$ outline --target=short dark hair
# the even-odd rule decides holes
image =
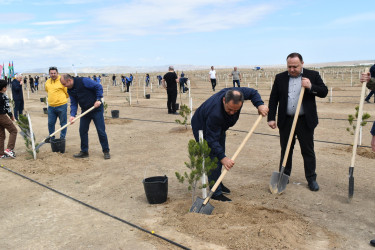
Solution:
[[[296,52],[292,52],[294,53],[289,54],[286,59],[298,57],[301,62],[303,62],[303,60],[302,55]]]
[[[58,73],[58,71],[57,67],[53,66],[49,68],[49,71],[54,70],[56,70]]]
[[[7,87],[7,82],[4,80],[0,80],[0,91],[4,89],[3,88]]]
[[[238,104],[239,102],[243,103],[244,101],[244,97],[241,91],[233,90],[228,90],[225,95],[225,103],[230,103],[228,102],[233,101],[234,104]]]

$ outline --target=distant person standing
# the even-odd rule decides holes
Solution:
[[[126,87],[126,90],[123,92],[129,92],[129,90],[131,83],[130,77],[124,76],[125,83]]]
[[[103,89],[102,85],[86,77],[77,77],[73,78],[70,74],[64,74],[60,80],[64,87],[68,87],[68,93],[70,97],[71,108],[69,121],[72,122],[77,114],[78,103],[83,113],[92,107],[96,107],[93,110],[80,118],[79,132],[81,140],[81,151],[73,156],[76,158],[85,158],[89,157],[89,143],[88,133],[91,121],[93,121],[97,131],[99,139],[104,155],[104,159],[110,159],[110,152],[107,135],[105,130],[104,113],[104,107],[101,101],[103,97]]]
[[[150,82],[150,78],[149,74],[146,74],[145,83],[146,83],[146,87],[148,87]]]
[[[185,87],[185,86],[187,83],[188,78],[185,78],[185,75],[182,71],[181,76],[179,80],[180,86],[180,92],[186,93],[185,92],[188,88]]]
[[[174,68],[173,66],[169,66],[169,71],[163,77],[162,83],[163,87],[167,90],[167,94],[168,98],[167,102],[168,114],[178,114],[176,110],[177,88],[178,78],[177,74],[174,72]]]
[[[32,92],[33,94],[35,90],[34,79],[30,74],[29,77],[29,81],[30,89]]]
[[[25,76],[23,80],[24,86],[25,91],[27,88],[27,76]]]
[[[133,75],[131,73],[129,78],[130,80],[130,85],[133,86]]]
[[[233,87],[235,87],[236,82],[237,84],[237,86],[240,87],[241,75],[239,71],[238,72],[237,67],[234,67],[234,69],[231,73],[230,76],[232,76],[233,80]]]
[[[49,72],[50,78],[46,81],[45,86],[45,91],[47,92],[48,100],[48,126],[49,134],[55,133],[55,125],[58,117],[60,122],[60,126],[62,127],[67,124],[67,102],[69,96],[67,92],[67,88],[63,86],[60,80],[61,78],[56,67],[50,67]],[[67,127],[61,131],[60,135],[60,139],[65,139],[67,130]],[[52,139],[56,138],[53,135]]]
[[[36,75],[34,80],[35,82],[35,88],[38,92],[39,78],[39,77],[40,76]]]
[[[160,87],[161,83],[162,79],[163,79],[161,75],[158,75],[157,77],[159,85]]]
[[[113,83],[112,86],[117,86],[116,81],[116,76],[117,75],[113,74],[112,79]]]
[[[370,91],[368,95],[365,99],[366,102],[369,103],[370,103],[370,99],[373,94],[374,96],[374,104],[375,102],[375,89],[370,89]],[[370,74],[371,78],[375,78],[375,63],[370,69]]]
[[[215,91],[216,83],[216,69],[215,71],[214,66],[211,66],[211,70],[209,71],[210,79],[212,87],[212,90]]]
[[[18,119],[18,115],[23,113],[24,105],[23,93],[22,86],[22,75],[20,74],[16,74],[15,78],[12,82],[12,93],[14,104],[14,116],[17,121]]]

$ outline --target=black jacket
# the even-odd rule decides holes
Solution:
[[[303,71],[302,77],[305,77],[309,79],[312,85],[310,90],[306,89],[303,96],[302,104],[304,111],[307,124],[310,129],[314,129],[318,123],[318,118],[315,97],[316,96],[323,98],[327,96],[328,92],[328,88],[326,87],[317,71],[309,70],[304,68]],[[288,97],[289,80],[289,76],[287,71],[281,73],[276,75],[274,83],[272,89],[269,102],[269,106],[268,121],[276,121],[276,111],[278,107],[278,117],[277,126],[282,128],[283,127],[286,116]]]

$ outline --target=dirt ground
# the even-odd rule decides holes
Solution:
[[[188,160],[187,143],[193,136],[191,130],[175,123],[180,116],[166,114],[166,92],[155,84],[145,91],[151,95],[150,99],[143,98],[143,87],[138,87],[138,102],[135,85],[132,90],[132,106],[128,104],[127,93],[122,93],[119,87],[112,86],[108,78],[104,80],[105,100],[108,105],[106,116],[106,129],[111,150],[111,160],[104,160],[94,125],[89,129],[90,157],[85,159],[76,159],[72,156],[81,149],[77,123],[68,128],[65,154],[53,153],[49,144],[44,145],[34,161],[27,153],[22,137],[18,135],[16,147],[17,159],[1,160],[0,177],[0,214],[1,234],[0,249],[178,249],[179,247],[156,236],[160,236],[187,248],[200,249],[370,249],[369,240],[375,238],[375,228],[374,155],[368,147],[359,148],[355,164],[355,190],[353,199],[348,202],[348,169],[351,163],[353,136],[346,131],[348,114],[354,114],[354,108],[359,101],[360,91],[357,74],[353,76],[355,84],[351,84],[347,69],[341,74],[326,70],[325,75],[327,85],[335,88],[331,104],[328,98],[318,100],[319,124],[315,132],[318,182],[321,189],[317,192],[311,192],[304,177],[303,164],[298,142],[294,150],[292,176],[285,192],[280,195],[271,194],[268,188],[272,172],[277,171],[280,155],[278,131],[269,129],[264,118],[237,159],[235,167],[227,174],[223,182],[233,191],[229,196],[234,202],[226,203],[209,200],[215,208],[212,215],[189,213],[192,202],[191,194],[187,189],[187,184],[178,183],[174,173],[188,170],[183,163]],[[245,102],[240,119],[236,125],[227,132],[227,155],[232,156],[257,118],[256,110],[250,102]],[[30,113],[37,142],[48,136],[47,118],[42,109],[46,105],[38,99],[47,95],[41,90],[37,93],[25,93],[26,110]],[[168,179],[168,201],[162,204],[151,205],[147,202],[142,180],[146,177],[166,175]],[[213,93],[205,72],[185,72],[191,81],[191,92],[194,110]],[[262,77],[255,79],[255,73],[249,70],[247,79],[241,84],[259,89],[264,101],[268,103],[272,75],[284,69],[261,72]],[[362,145],[370,146],[370,124],[364,127]],[[365,104],[363,109],[371,115],[370,122],[375,118],[375,104]],[[230,85],[230,80],[221,77],[217,90]],[[178,96],[178,103],[188,104],[188,93]],[[111,110],[120,110],[120,119],[111,118]],[[44,185],[39,185],[7,170],[11,170]],[[146,232],[132,226],[127,223],[143,228]]]

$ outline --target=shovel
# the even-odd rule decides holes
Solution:
[[[365,95],[366,86],[366,82],[363,82],[362,85],[360,101],[359,106],[358,114],[355,132],[353,147],[352,154],[351,164],[349,168],[349,190],[348,199],[350,203],[354,193],[354,175],[353,177],[355,159],[356,155],[359,134],[362,120],[363,112],[363,107]],[[367,73],[369,68],[365,68],[365,73]]]
[[[45,144],[47,140],[53,136],[57,133],[64,129],[68,126],[75,122],[77,120],[91,111],[96,107],[94,106],[92,107],[76,117],[70,122],[69,122],[65,125],[48,136],[35,147],[35,150],[38,150],[41,146]]]
[[[201,199],[203,198],[198,197],[191,207],[190,212],[200,213],[210,215],[212,212],[214,208],[209,202],[210,199],[215,191],[222,181],[228,171],[225,167],[220,176],[210,191],[206,199]],[[262,114],[261,116],[260,114],[255,123],[250,130],[247,135],[244,139],[232,158],[233,162],[235,160],[242,149],[254,131],[257,126],[260,122],[262,118]]]
[[[301,87],[300,95],[298,101],[290,133],[288,141],[286,150],[284,156],[280,172],[273,172],[271,178],[271,179],[269,187],[272,194],[276,194],[276,193],[280,194],[285,190],[288,183],[289,177],[288,175],[284,174],[285,168],[285,166],[287,162],[291,144],[294,136],[294,133],[299,114],[302,101],[305,89],[304,87]]]

